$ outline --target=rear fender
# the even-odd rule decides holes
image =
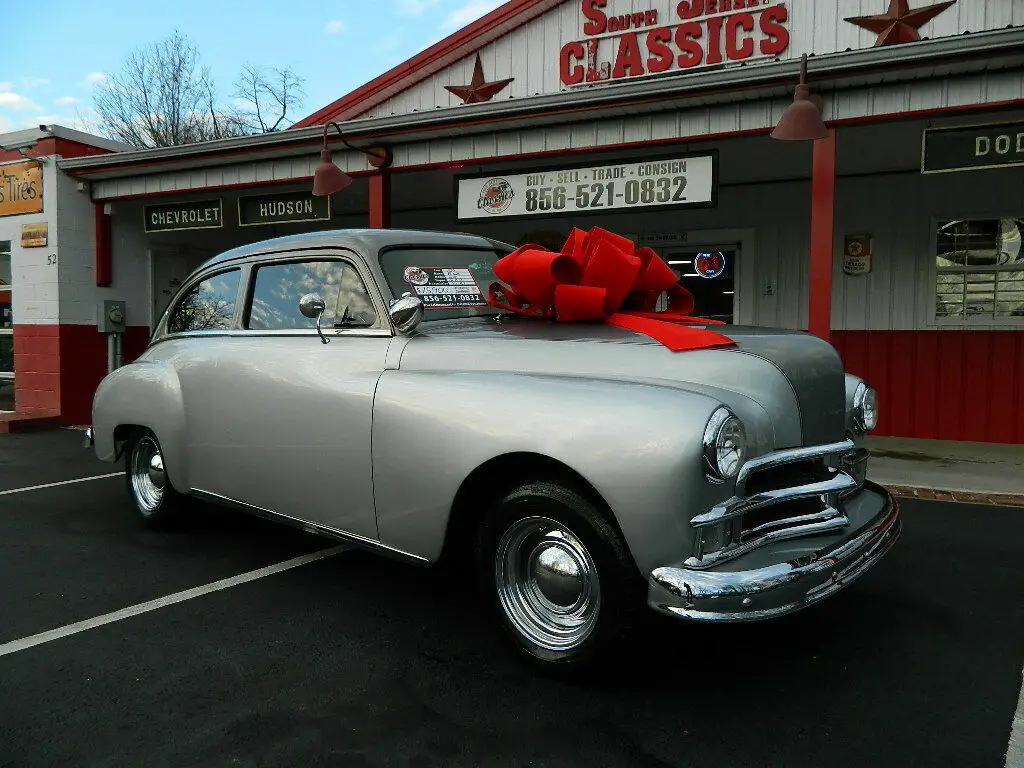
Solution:
[[[115,435],[119,427],[130,425],[145,427],[153,431],[160,443],[168,477],[174,487],[181,489],[189,488],[184,447],[184,412],[180,383],[173,367],[161,362],[137,361],[114,370],[102,380],[94,395],[92,424],[97,458],[112,463],[120,458],[119,447]]]

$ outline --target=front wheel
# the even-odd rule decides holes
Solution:
[[[147,526],[157,528],[169,527],[180,519],[183,513],[184,499],[173,487],[167,477],[162,450],[155,434],[147,429],[139,429],[130,438],[125,454],[125,468],[128,492],[140,517]]]
[[[481,527],[477,544],[477,562],[481,583],[491,597],[499,620],[521,653],[547,671],[574,675],[584,673],[627,639],[645,603],[639,577],[621,535],[592,503],[571,489],[553,483],[541,482],[520,486],[496,503]]]

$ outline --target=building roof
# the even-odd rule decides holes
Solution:
[[[524,125],[563,124],[617,114],[637,114],[669,109],[685,109],[760,98],[792,96],[800,64],[796,59],[757,66],[675,74],[652,80],[604,84],[580,90],[382,117],[346,119],[343,127],[348,141],[366,146],[378,142],[427,140],[434,137],[512,129]],[[1024,67],[1024,26],[927,40],[907,45],[845,51],[812,57],[808,81],[816,92],[873,86],[896,82],[922,80]],[[190,144],[62,160],[58,166],[72,175],[103,179],[314,153],[324,127],[311,124],[283,131]],[[545,0],[511,0],[496,11],[519,6],[537,10]],[[490,14],[468,28],[495,21]],[[337,136],[330,134],[329,139],[339,151]],[[326,113],[327,107],[304,121]]]
[[[341,121],[357,117],[381,103],[461,59],[484,45],[506,35],[513,30],[561,4],[565,0],[509,0],[496,9],[348,94],[294,124],[291,129],[320,125],[328,121]]]
[[[34,145],[40,141],[51,138],[63,139],[81,144],[115,152],[121,152],[135,150],[134,146],[55,124],[51,124],[0,134],[0,149],[9,150],[25,149]]]

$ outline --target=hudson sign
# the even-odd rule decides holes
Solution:
[[[670,18],[655,8],[616,15],[610,11],[607,0],[579,0],[583,39],[567,42],[560,50],[560,80],[569,87],[645,77],[658,74],[777,56],[789,49],[789,14],[785,0],[682,0],[673,6]]]

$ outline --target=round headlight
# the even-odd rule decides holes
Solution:
[[[877,392],[862,382],[856,388],[853,401],[853,415],[856,428],[863,433],[869,431],[877,427],[878,417]]]
[[[747,447],[745,429],[742,421],[727,408],[721,406],[712,414],[705,431],[703,443],[705,466],[708,478],[715,482],[721,482],[736,476],[745,458]]]

